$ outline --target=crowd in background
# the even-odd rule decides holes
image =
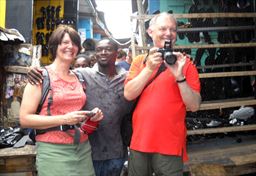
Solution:
[[[78,55],[76,56],[75,61],[73,65],[73,68],[86,67],[93,67],[94,65],[97,61],[95,55],[95,49],[96,41],[93,39],[86,39],[82,44],[82,49]],[[131,47],[127,48],[118,48],[118,54],[116,58],[116,65],[117,65],[123,68],[127,71],[128,71],[132,62],[132,54]]]

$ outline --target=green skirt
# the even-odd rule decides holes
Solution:
[[[78,145],[68,144],[53,144],[49,143],[37,142],[37,152],[36,161],[38,176],[95,176],[92,160],[91,153],[91,146],[88,140]]]

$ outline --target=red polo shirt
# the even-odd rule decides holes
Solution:
[[[162,154],[183,156],[184,160],[187,160],[186,145],[186,126],[185,122],[186,112],[186,108],[182,100],[176,80],[168,68],[159,75],[142,93],[139,101],[133,114],[133,134],[130,148],[137,151]],[[192,89],[200,93],[200,83],[198,73],[196,68],[188,58],[182,72],[186,78],[187,82]],[[145,66],[143,62],[145,56],[141,55],[136,57],[131,65],[129,73],[125,83],[137,76]],[[156,74],[156,70],[152,75]]]

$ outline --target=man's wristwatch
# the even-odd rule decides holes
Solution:
[[[186,81],[186,80],[185,76],[184,78],[180,80],[176,80],[177,83],[181,83]]]

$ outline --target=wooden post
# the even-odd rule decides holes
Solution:
[[[139,18],[141,19],[137,20],[139,21],[139,35],[141,38],[141,45],[145,47],[146,45],[146,38],[145,34],[146,32],[145,27],[145,23],[144,19]],[[144,15],[144,11],[143,7],[142,0],[137,0],[138,13],[139,17],[140,15]]]

